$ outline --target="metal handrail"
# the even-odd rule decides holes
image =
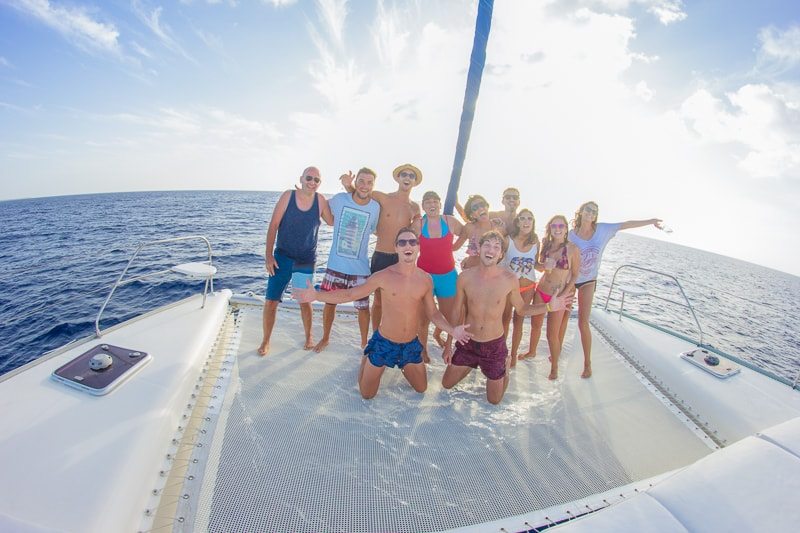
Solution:
[[[149,246],[187,240],[199,239],[205,242],[208,252],[208,264],[212,267],[212,250],[210,242],[205,236],[199,235],[189,235],[191,236],[176,237],[140,243],[115,283],[101,307],[95,321],[95,334],[98,339],[102,334],[99,325],[101,316],[107,305],[118,287],[146,278],[171,272],[170,269],[163,270],[130,278],[123,281],[123,279],[131,265],[142,249]],[[213,285],[213,276],[206,279],[203,295],[203,302],[202,306],[204,307],[209,286],[213,295],[214,290]]]
[[[607,312],[610,297],[614,287],[617,275],[622,269],[628,268],[635,269],[663,276],[673,280],[679,289],[686,303],[683,303],[647,293],[648,296],[654,298],[683,307],[688,308],[692,314],[700,335],[700,339],[698,345],[703,345],[704,337],[704,333],[694,310],[680,283],[677,278],[669,274],[662,272],[630,264],[626,264],[617,268],[613,276],[604,308]]]

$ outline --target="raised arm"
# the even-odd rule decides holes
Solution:
[[[331,226],[334,224],[333,216],[330,207],[328,200],[320,194],[319,198],[320,204],[320,216],[325,223]]]
[[[273,211],[266,237],[265,254],[265,266],[269,275],[273,276],[278,266],[273,254],[277,232],[281,221],[286,211],[291,194],[291,191],[285,191],[279,199]]]
[[[459,228],[458,232],[452,231],[457,234],[457,238],[454,241],[452,247],[452,251],[456,251],[460,249],[463,244],[467,240],[469,233],[469,224],[464,225],[459,222],[453,217],[451,215],[450,219],[455,222],[459,223]]]
[[[352,184],[354,180],[355,176],[353,175],[352,171],[348,171],[348,173],[340,175],[340,181],[347,192],[352,193],[356,191]]]
[[[651,218],[653,219],[641,220],[631,220],[621,223],[620,230],[624,230],[647,226],[652,225],[655,227],[660,229],[663,224],[662,220],[657,218]]]
[[[383,276],[379,272],[367,278],[364,284],[348,289],[337,290],[324,292],[315,290],[311,285],[310,281],[307,282],[307,287],[303,289],[297,289],[293,290],[292,297],[296,299],[300,303],[309,303],[315,300],[331,304],[339,304],[357,300],[366,297],[380,287],[380,282]]]

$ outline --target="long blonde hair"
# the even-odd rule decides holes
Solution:
[[[539,262],[544,263],[550,248],[553,242],[553,237],[551,231],[551,224],[557,219],[562,219],[564,222],[566,231],[568,222],[566,217],[563,215],[554,215],[547,223],[545,230],[545,234],[542,241],[542,245],[539,254]],[[568,232],[565,236],[564,246],[565,244],[565,247],[568,242]]]

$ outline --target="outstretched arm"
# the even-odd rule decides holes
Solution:
[[[570,295],[566,296],[553,296],[549,303],[529,304],[525,304],[520,295],[519,288],[519,281],[515,278],[514,285],[509,296],[510,302],[518,314],[527,316],[534,315],[539,315],[548,312],[560,311],[572,303],[574,296]]]
[[[278,228],[287,208],[289,199],[291,198],[291,191],[285,191],[279,199],[273,211],[267,233],[265,251],[265,266],[267,271],[270,276],[274,275],[275,271],[278,267],[275,259],[273,253]]]
[[[652,225],[660,229],[663,225],[663,220],[656,218],[644,220],[631,220],[621,223],[620,230],[630,229]]]
[[[380,282],[383,276],[378,272],[368,278],[364,284],[348,289],[329,291],[318,291],[313,288],[310,281],[307,282],[307,287],[303,289],[299,288],[294,290],[292,296],[300,303],[309,303],[315,300],[331,304],[339,304],[357,300],[366,297],[380,287]]]
[[[427,317],[437,327],[448,334],[448,341],[451,335],[459,343],[465,343],[470,339],[472,335],[466,331],[470,324],[460,325],[454,327],[449,323],[441,312],[436,306],[433,299],[432,290],[432,285],[429,291],[425,295],[423,303]]]

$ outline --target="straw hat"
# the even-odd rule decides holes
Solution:
[[[422,174],[420,170],[415,166],[411,164],[407,163],[399,166],[393,170],[393,176],[396,180],[402,171],[411,171],[415,173],[416,177],[415,186],[420,184],[422,180]]]

